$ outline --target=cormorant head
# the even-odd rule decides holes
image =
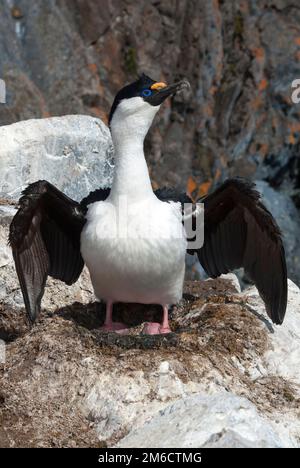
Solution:
[[[142,74],[140,78],[134,82],[126,86],[119,91],[116,96],[111,109],[109,119],[109,125],[113,134],[126,132],[143,134],[147,133],[150,126],[155,115],[166,98],[185,88],[189,88],[189,84],[187,80],[183,80],[169,86],[162,82],[157,82],[144,74]]]

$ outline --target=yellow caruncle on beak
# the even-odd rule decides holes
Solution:
[[[158,83],[154,83],[151,87],[150,89],[153,90],[159,90],[167,87],[167,84],[163,82],[156,82]]]

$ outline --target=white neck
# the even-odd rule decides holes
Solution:
[[[113,200],[117,200],[121,196],[127,196],[129,201],[139,201],[153,195],[153,192],[144,153],[144,140],[154,117],[158,109],[143,102],[143,107],[137,112],[123,115],[125,111],[121,112],[117,109],[116,114],[113,118],[111,124],[111,131],[115,152],[115,169],[113,182],[110,197]],[[128,113],[128,105],[126,110]]]

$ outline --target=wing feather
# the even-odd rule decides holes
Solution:
[[[36,318],[40,310],[40,305],[48,275],[61,280],[70,285],[78,279],[84,264],[80,252],[80,234],[85,221],[82,209],[79,204],[70,199],[48,182],[44,181],[39,181],[28,186],[19,202],[19,209],[12,222],[10,228],[9,240],[12,248],[16,269],[20,284],[28,317],[33,322]]]
[[[265,303],[267,312],[274,323],[281,324],[284,318],[287,302],[287,273],[284,249],[280,231],[273,217],[260,201],[260,197],[253,184],[240,178],[228,180],[217,190],[203,200],[205,208],[205,220],[204,224],[205,234],[204,245],[197,253],[201,264],[209,276],[214,277],[242,267],[254,283]]]

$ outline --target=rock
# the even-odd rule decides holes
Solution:
[[[288,285],[288,306],[286,315],[283,326],[273,325],[269,325],[272,333],[270,336],[270,346],[264,356],[264,361],[265,371],[260,365],[260,370],[261,374],[270,374],[280,376],[288,381],[292,381],[300,386],[300,377],[298,373],[295,373],[295,368],[300,361],[300,349],[298,345],[298,339],[300,336],[300,310],[298,306],[300,302],[300,290],[293,282],[289,280]],[[263,302],[259,296],[255,287],[252,287],[243,292],[248,304],[256,314],[260,314],[262,318],[265,314]]]
[[[282,0],[274,7],[272,0],[257,0],[254,6],[248,2],[239,3],[190,0],[139,1],[127,0],[110,1],[102,0],[100,15],[98,3],[93,0],[73,0],[48,1],[46,8],[43,0],[19,0],[16,8],[11,1],[3,2],[0,12],[0,79],[5,79],[7,90],[7,103],[0,106],[0,125],[6,125],[20,120],[78,113],[100,118],[106,123],[114,95],[124,84],[133,80],[138,73],[145,72],[154,78],[170,81],[185,76],[191,81],[193,93],[189,100],[179,95],[162,107],[156,123],[147,139],[147,157],[154,183],[161,187],[167,183],[185,189],[190,176],[195,179],[195,193],[202,194],[229,176],[240,176],[268,180],[272,185],[295,199],[300,207],[298,167],[299,126],[300,106],[291,101],[293,79],[300,77],[299,43],[300,31],[300,13],[296,0]],[[300,274],[300,264],[289,260],[290,278],[298,281]],[[300,235],[298,227],[291,242],[295,244]]]
[[[22,189],[28,184],[37,180],[46,179],[72,198],[80,200],[92,190],[97,188],[110,185],[112,176],[112,145],[109,129],[98,119],[86,116],[68,116],[37,120],[30,120],[6,126],[0,127],[0,197],[18,199]]]
[[[139,447],[144,448],[245,448],[268,448],[283,447],[284,445],[269,423],[258,414],[256,407],[245,398],[238,397],[230,393],[224,393],[213,395],[196,395],[180,399],[155,415],[148,423],[132,431],[115,446],[119,448]]]
[[[3,245],[3,243],[0,247],[0,268],[9,264],[12,262],[12,254],[11,250],[8,245]]]
[[[235,292],[240,293],[241,291],[241,287],[237,277],[234,273],[227,273],[229,274],[224,274],[219,277],[224,280],[230,284]]]
[[[16,207],[10,204],[7,204],[7,201],[3,202],[2,202],[0,198],[0,225],[4,226],[9,224],[11,221],[16,212]],[[6,204],[1,204],[1,203],[5,203]]]
[[[79,281],[70,288],[55,280],[48,281],[42,304],[42,314],[31,330],[26,320],[23,303],[13,266],[9,263],[0,268],[0,284],[3,289],[0,301],[0,338],[6,342],[6,363],[0,367],[0,446],[67,447],[70,439],[76,447],[124,445],[139,430],[144,431],[177,415],[169,408],[178,408],[179,415],[186,404],[188,408],[187,416],[181,415],[182,433],[188,435],[188,428],[191,423],[196,432],[193,444],[204,440],[205,446],[272,446],[295,447],[300,434],[298,369],[300,342],[300,291],[293,283],[289,282],[289,303],[286,321],[281,327],[272,326],[265,314],[264,308],[255,288],[240,292],[237,280],[232,274],[215,280],[186,282],[184,299],[172,310],[171,327],[174,333],[163,337],[148,337],[141,334],[144,322],[161,319],[161,308],[157,306],[128,305],[117,304],[114,309],[115,319],[125,321],[131,327],[129,336],[98,332],[104,318],[104,304],[95,304],[88,274],[85,270]],[[213,413],[221,415],[219,419],[210,418],[206,435],[202,431],[202,416],[206,414],[205,406]],[[171,444],[171,432],[160,444]],[[192,402],[194,397],[197,402],[192,412]]]

